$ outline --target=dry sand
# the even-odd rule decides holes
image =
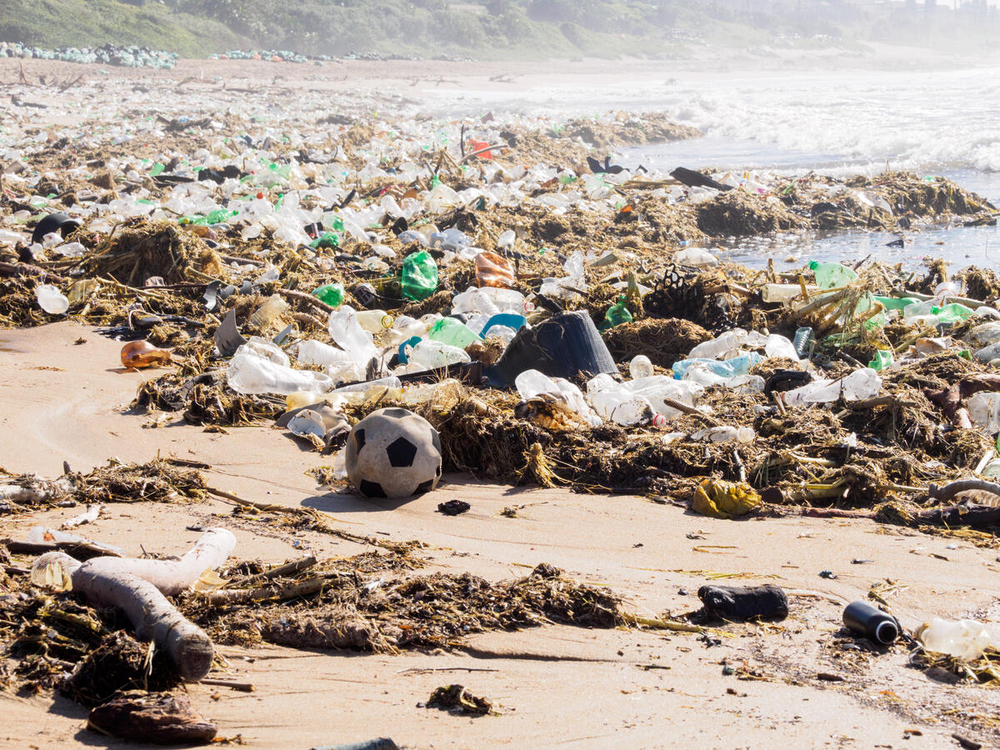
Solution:
[[[118,362],[120,344],[69,322],[0,334],[0,463],[11,471],[58,475],[65,460],[77,471],[100,465],[111,457],[135,462],[167,454],[210,463],[209,483],[248,499],[327,510],[352,533],[426,542],[430,571],[469,572],[494,580],[519,576],[541,561],[556,564],[578,579],[625,594],[629,610],[649,617],[697,609],[696,589],[714,572],[740,575],[736,583],[777,583],[790,592],[791,617],[780,625],[728,626],[720,642],[689,634],[551,627],[470,637],[466,653],[410,653],[394,656],[298,651],[270,646],[253,650],[222,647],[229,669],[212,675],[254,683],[253,694],[195,684],[188,689],[196,709],[219,724],[220,734],[259,748],[301,748],[389,735],[405,747],[777,747],[958,747],[951,733],[996,740],[983,729],[997,712],[996,693],[909,668],[903,649],[879,656],[831,649],[843,603],[864,595],[873,583],[890,579],[898,585],[890,602],[908,628],[932,615],[997,617],[997,551],[869,522],[796,518],[733,522],[710,519],[634,496],[586,496],[563,490],[518,490],[451,477],[440,490],[406,503],[374,502],[328,492],[303,472],[324,461],[276,429],[261,426],[214,434],[180,423],[150,429],[151,417],[126,410],[139,382],[156,374],[123,371]],[[235,531],[238,557],[280,562],[308,550],[320,557],[357,554],[363,546],[316,533],[265,532],[230,517],[228,504],[212,502],[192,505],[113,505],[84,532],[91,538],[124,546],[130,551],[182,552],[199,536],[185,527],[216,524]],[[0,698],[0,747],[118,746],[82,728],[86,710],[61,698]],[[500,704],[501,716],[472,719],[418,707],[438,685],[459,682]],[[0,535],[19,537],[35,522],[55,523],[80,511],[68,508],[0,521]],[[437,503],[454,498],[469,500],[473,510],[456,518],[435,513]],[[758,680],[723,675],[725,664],[758,675]],[[511,505],[524,506],[515,519],[499,515]],[[837,572],[835,581],[819,577],[821,569]]]

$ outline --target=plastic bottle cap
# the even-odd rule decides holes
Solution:
[[[813,260],[808,263],[808,267],[812,270],[815,270],[819,265],[818,261]]]

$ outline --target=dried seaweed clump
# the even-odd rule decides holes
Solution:
[[[676,361],[684,358],[693,347],[711,338],[712,334],[697,324],[681,318],[668,318],[664,319],[648,319],[616,326],[604,334],[605,342],[616,362],[627,362],[637,355],[646,355],[654,365],[669,367]]]
[[[144,464],[121,464],[111,461],[108,466],[98,468],[88,474],[76,478],[76,500],[88,504],[122,502],[127,503],[144,501],[151,502],[172,502],[180,500],[195,500],[203,498],[206,485],[203,475],[199,471],[174,465],[168,461],[158,459]]]
[[[708,235],[715,237],[759,235],[802,228],[807,226],[807,220],[789,211],[785,205],[778,200],[753,195],[742,190],[730,190],[697,205],[697,220],[699,228]]]

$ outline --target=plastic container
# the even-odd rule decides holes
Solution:
[[[250,325],[260,330],[264,330],[270,325],[282,314],[289,309],[289,305],[277,294],[273,294],[251,315],[249,321]]]
[[[312,295],[329,306],[336,308],[342,304],[345,298],[345,292],[344,287],[340,284],[327,284],[316,288],[312,291]]]
[[[516,281],[516,277],[513,269],[508,261],[502,257],[490,252],[481,252],[476,257],[475,262],[477,283],[481,286],[510,288]]]
[[[803,326],[797,329],[793,341],[793,346],[799,359],[808,357],[815,339],[815,335],[812,328]]]
[[[36,298],[41,309],[48,314],[59,315],[65,314],[69,308],[69,301],[67,297],[61,293],[57,287],[47,284],[36,286]]]
[[[413,364],[425,370],[442,368],[457,364],[467,363],[471,362],[471,357],[464,349],[441,342],[428,339],[423,339],[407,351],[408,362]]]
[[[900,636],[901,628],[895,618],[867,602],[859,600],[853,602],[846,607],[843,613],[843,622],[848,629],[864,636],[878,643],[885,645],[892,643]]]
[[[359,325],[362,329],[370,333],[377,333],[392,327],[394,322],[393,316],[383,310],[376,309],[368,310],[356,311],[356,318]]]
[[[401,288],[403,296],[408,300],[421,301],[434,294],[438,287],[438,270],[434,260],[427,251],[418,251],[407,256],[403,262],[401,277]]]
[[[331,313],[328,322],[328,332],[335,343],[358,360],[366,363],[371,359],[378,356],[378,351],[372,342],[371,335],[365,331],[358,322],[356,310],[345,304],[338,310]]]
[[[830,289],[845,286],[855,281],[858,277],[857,273],[839,263],[810,261],[808,267],[814,272],[817,285],[822,289]]]
[[[654,368],[649,358],[644,355],[637,355],[629,362],[629,370],[630,376],[634,379],[649,377],[654,375]]]
[[[587,383],[587,398],[596,413],[603,418],[624,426],[628,426],[648,422],[653,416],[654,412],[651,404],[644,396],[631,392],[606,374],[600,374]]]
[[[726,332],[715,338],[697,345],[690,351],[688,357],[692,359],[708,358],[713,359],[720,359],[729,353],[738,350],[747,337],[747,332],[741,329],[736,329]]]
[[[789,301],[802,295],[802,287],[798,284],[765,284],[761,291],[762,301],[766,303],[781,303]],[[820,291],[820,287],[813,285],[806,285],[807,292],[814,293]]]
[[[432,325],[428,332],[428,338],[462,349],[466,348],[473,343],[481,341],[480,337],[471,330],[464,324],[455,318],[447,317],[439,320]]]
[[[626,304],[626,300],[625,296],[621,296],[616,303],[609,308],[605,316],[603,328],[605,329],[632,322],[633,317]]]
[[[492,384],[502,386],[513,382],[518,375],[526,370],[535,369],[554,377],[571,378],[582,372],[592,375],[602,373],[617,374],[617,366],[589,315],[582,310],[558,314],[531,329],[526,327],[519,330],[498,362],[486,372]]]
[[[286,395],[299,391],[306,391],[320,393],[329,391],[334,383],[327,375],[311,371],[295,370],[259,356],[251,351],[239,351],[230,361],[226,374],[228,385],[235,391],[244,395],[261,394],[271,394]]]
[[[948,621],[941,618],[933,618],[929,623],[925,623],[916,633],[916,638],[927,651],[949,655],[967,661],[972,661],[981,658],[986,648],[990,645],[991,635],[983,624],[972,620]]]
[[[138,369],[163,365],[168,365],[172,362],[170,352],[156,347],[145,340],[127,342],[120,351],[120,358],[123,366],[127,368]]]
[[[866,367],[855,371],[839,381],[827,380],[816,380],[800,388],[786,392],[783,397],[786,406],[797,406],[833,402],[842,396],[848,402],[864,400],[877,396],[881,386],[881,379],[874,370]]]
[[[752,367],[764,361],[764,357],[755,352],[748,352],[725,360],[720,360],[704,358],[691,358],[675,362],[672,366],[672,370],[676,379],[684,379],[686,374],[691,367],[699,364],[716,375],[725,378],[730,378],[742,375],[747,375]]]
[[[331,365],[347,364],[354,362],[355,358],[345,351],[315,340],[305,340],[298,344],[296,356],[299,362],[308,365],[325,367]]]

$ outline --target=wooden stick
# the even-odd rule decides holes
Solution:
[[[244,583],[248,584],[260,581],[291,575],[316,565],[317,561],[314,556],[308,556],[270,569],[261,573],[251,576],[245,579]]]
[[[701,412],[694,407],[688,405],[670,398],[662,399],[664,405],[687,414],[700,418],[713,426],[721,426],[720,422],[714,418]]]
[[[279,288],[277,292],[287,298],[304,302],[324,312],[329,313],[336,309],[313,296],[307,293],[289,289]]]

